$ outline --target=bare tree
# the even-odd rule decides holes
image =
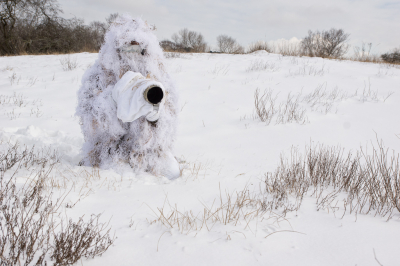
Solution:
[[[111,25],[116,19],[119,15],[119,13],[114,13],[110,14],[106,19],[107,27],[108,29]]]
[[[56,23],[58,19],[58,14],[62,12],[56,0],[1,0],[0,4],[1,8],[0,13],[0,49],[1,54],[17,54],[22,49],[24,45],[29,44],[29,40],[25,41],[18,37],[17,30],[20,25],[26,25],[27,27],[31,27],[40,24],[52,22],[52,23]]]
[[[112,23],[116,20],[119,15],[119,13],[112,13],[106,18],[106,22],[94,21],[89,24],[90,32],[91,30],[90,34],[95,46],[94,49],[99,50],[101,46],[101,45],[104,41],[104,38],[105,34],[110,27]]]
[[[95,43],[97,49],[99,49],[104,40],[104,36],[109,27],[106,23],[98,21],[94,21],[90,23],[89,26],[92,32],[93,36],[93,40]]]
[[[188,35],[189,48],[190,47],[192,48],[194,52],[205,52],[207,48],[207,43],[206,43],[202,34],[196,32],[190,31]]]
[[[179,34],[175,33],[172,36],[172,40],[177,44],[185,48],[188,47],[189,47],[189,30],[186,28],[182,29],[177,33]]]
[[[190,31],[186,28],[183,29],[179,31],[179,32],[172,35],[172,39],[175,44],[177,50],[189,52],[205,52],[207,48],[207,43],[206,43],[202,34],[197,32],[191,31]]]
[[[244,53],[244,48],[239,44],[238,44],[236,40],[229,36],[225,35],[219,35],[217,38],[217,44],[220,51],[220,52],[224,53],[228,53],[235,54]]]
[[[349,35],[345,33],[342,29],[337,30],[333,28],[328,31],[316,32],[309,31],[307,36],[302,40],[301,45],[304,54],[313,57],[320,57],[327,58],[325,57],[339,58],[346,54],[350,46],[347,43]]]

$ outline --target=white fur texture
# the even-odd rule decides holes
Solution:
[[[78,93],[78,103],[76,114],[80,117],[81,127],[85,141],[82,150],[84,156],[83,165],[109,168],[122,162],[128,162],[135,171],[147,171],[159,176],[168,166],[168,154],[171,154],[176,133],[178,108],[178,97],[176,88],[174,83],[165,69],[165,58],[156,36],[152,33],[152,29],[146,22],[139,18],[132,19],[129,15],[124,15],[117,18],[106,34],[105,41],[100,50],[98,59],[92,67],[86,71],[82,79],[82,85]],[[150,123],[143,117],[129,123],[125,123],[118,119],[116,106],[112,104],[112,93],[114,86],[127,71],[139,72],[146,77],[162,83],[166,93],[164,107],[161,111],[156,127]],[[142,48],[146,51],[144,55],[134,52],[124,52],[122,48],[128,45],[133,41],[138,42]]]

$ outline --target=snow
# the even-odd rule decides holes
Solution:
[[[292,146],[298,147],[300,152],[311,142],[332,146],[340,145],[348,151],[374,145],[376,138],[383,140],[385,147],[400,153],[400,132],[398,115],[400,111],[400,68],[395,66],[316,58],[285,57],[264,52],[245,55],[204,54],[183,54],[179,57],[167,59],[166,68],[175,81],[180,94],[179,123],[174,151],[185,168],[181,177],[173,181],[146,173],[134,174],[128,165],[121,165],[119,169],[99,170],[77,164],[83,159],[80,150],[84,142],[78,118],[74,116],[77,103],[77,94],[83,74],[98,59],[98,54],[81,53],[69,56],[78,62],[78,68],[65,72],[60,62],[66,55],[0,57],[0,97],[14,97],[22,105],[0,103],[0,138],[39,148],[51,147],[57,150],[63,160],[51,176],[67,185],[55,189],[61,192],[73,188],[65,201],[73,203],[82,198],[73,208],[66,208],[62,211],[71,218],[100,213],[102,221],[109,221],[117,240],[102,257],[82,261],[82,265],[377,265],[397,265],[400,233],[400,215],[396,212],[392,219],[372,215],[348,214],[341,218],[343,211],[334,214],[325,210],[316,211],[315,197],[306,197],[299,211],[288,213],[284,219],[267,214],[249,221],[248,226],[243,219],[237,225],[216,223],[212,228],[182,233],[176,225],[172,230],[155,221],[157,209],[164,207],[164,212],[176,208],[181,212],[190,211],[195,215],[227,198],[226,193],[233,195],[246,187],[255,196],[260,194],[264,173],[273,172],[278,165],[282,153],[288,155]],[[253,118],[255,90],[271,89],[278,102],[284,102],[289,93],[302,99],[321,87],[321,99],[312,107],[304,101],[299,102],[307,118],[305,123],[276,123],[275,117],[269,125]],[[258,59],[267,65],[265,69],[249,70]],[[339,95],[333,101],[328,94],[334,91]]]

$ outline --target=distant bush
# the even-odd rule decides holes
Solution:
[[[266,43],[268,42],[262,41],[258,41],[254,43],[251,43],[247,49],[247,53],[253,53],[253,52],[262,50],[266,51],[270,53],[272,52],[272,48]]]
[[[197,53],[206,52],[207,48],[207,43],[206,43],[202,34],[194,31],[189,31],[186,27],[177,33],[172,34],[172,41],[168,40],[164,40],[160,42],[160,44],[164,51],[177,52],[193,52]]]
[[[217,44],[218,48],[221,53],[238,54],[243,54],[244,52],[244,48],[240,44],[239,45],[235,39],[226,35],[219,35],[217,38]]]
[[[178,45],[171,41],[167,39],[163,39],[165,40],[160,41],[160,45],[164,51],[172,51],[170,52],[178,51],[179,49]]]
[[[313,57],[332,58],[342,58],[347,52],[350,46],[346,43],[348,40],[349,34],[344,33],[343,29],[335,29],[333,28],[328,31],[316,32],[309,31],[307,36],[303,39],[301,43],[301,47],[305,55]]]
[[[388,63],[400,63],[400,48],[397,48],[392,51],[392,52],[381,55],[382,60]]]

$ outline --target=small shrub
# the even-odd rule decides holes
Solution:
[[[65,228],[57,229],[59,223],[63,224],[59,217],[60,208],[66,195],[66,193],[54,201],[52,191],[45,191],[49,176],[53,168],[59,161],[58,157],[55,152],[41,153],[33,149],[20,149],[18,144],[13,145],[6,143],[7,147],[4,152],[0,152],[0,266],[35,265],[39,266],[45,265],[52,260],[56,262],[52,265],[71,265],[83,257],[94,257],[103,254],[113,242],[114,238],[110,237],[106,224],[97,223],[99,216],[93,216],[86,224],[81,217],[76,224],[71,219]],[[31,168],[33,166],[40,169],[33,171],[33,177],[23,185],[19,185],[15,177],[19,170]]]
[[[239,223],[241,225],[243,220],[249,221],[263,216],[266,212],[262,210],[261,201],[260,201],[250,195],[249,191],[247,187],[242,191],[230,194],[230,193],[226,192],[226,200],[222,200],[222,195],[217,201],[216,199],[217,204],[210,206],[204,204],[204,210],[196,215],[191,211],[182,211],[178,209],[176,205],[174,206],[167,201],[168,205],[158,209],[158,213],[155,212],[157,219],[150,222],[153,223],[159,222],[168,228],[177,228],[182,233],[187,234],[192,231],[193,232],[200,231],[203,227],[209,230],[217,223],[225,225],[230,223],[235,225]]]
[[[221,53],[238,54],[243,54],[244,52],[244,48],[239,44],[238,44],[236,40],[226,35],[219,35],[217,38],[217,45]]]
[[[160,45],[162,48],[164,52],[171,52],[178,51],[179,49],[178,45],[171,41],[167,39],[163,39],[165,40],[160,41]]]
[[[162,41],[165,43],[162,45],[168,46],[172,51],[185,52],[192,52],[199,53],[206,52],[207,48],[207,44],[204,39],[203,35],[200,33],[192,31],[190,31],[186,28],[185,28],[174,34],[172,36],[173,43],[167,40]]]
[[[277,111],[275,107],[275,102],[277,97],[272,97],[273,90],[265,90],[263,94],[261,96],[259,89],[257,89],[254,94],[254,99],[255,111],[256,117],[261,120],[260,121],[270,124],[271,121]]]
[[[343,33],[345,32],[341,29],[338,30],[333,28],[328,31],[316,32],[309,31],[307,36],[303,39],[301,43],[301,47],[305,55],[312,57],[333,58],[342,58],[347,52],[350,46],[346,43],[348,40],[349,34]]]
[[[273,96],[273,90],[265,90],[261,96],[259,89],[257,89],[254,94],[255,113],[254,118],[266,123],[268,125],[271,123],[273,118],[275,118],[275,124],[283,124],[290,123],[294,122],[300,124],[304,124],[308,121],[308,117],[306,115],[306,109],[300,106],[300,100],[301,94],[294,96],[289,93],[285,101],[279,103],[279,107],[276,104],[277,95]]]
[[[257,42],[250,44],[248,48],[247,49],[247,53],[254,53],[252,52],[263,50],[269,53],[272,53],[273,51],[271,47],[266,43],[268,42],[262,41],[257,41]]]
[[[61,64],[64,71],[70,71],[76,69],[78,65],[76,57],[70,57],[69,55],[65,57],[64,58],[59,60]]]
[[[394,49],[392,52],[381,55],[382,60],[388,63],[392,63],[390,64],[396,63],[400,63],[400,49]]]
[[[71,265],[75,263],[83,257],[88,258],[93,258],[102,255],[115,240],[108,235],[111,229],[107,228],[107,224],[99,223],[99,219],[100,215],[92,215],[88,222],[84,222],[83,217],[79,218],[78,222],[74,222],[70,219],[66,227],[61,229],[60,233],[54,235],[54,241],[52,247],[51,259],[55,261],[54,265]]]

